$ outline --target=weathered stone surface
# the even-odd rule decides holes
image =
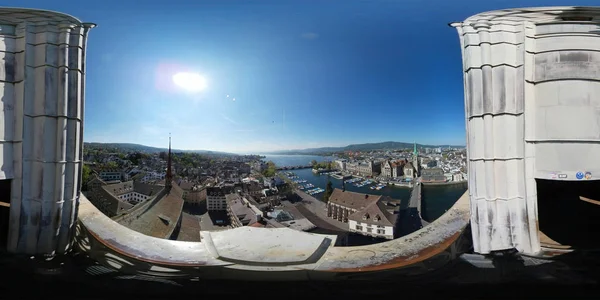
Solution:
[[[600,173],[600,156],[591,154],[600,152],[600,40],[600,9],[581,7],[549,7],[491,11],[479,14],[453,25],[458,30],[463,50],[468,157],[472,231],[475,251],[482,253],[513,248],[532,255],[540,251],[537,223],[537,203],[536,178],[548,178],[550,173],[559,173],[568,175],[558,180],[574,180],[577,169]],[[593,17],[592,24],[588,21],[579,23],[562,19],[574,13]]]
[[[217,259],[245,264],[260,264],[264,265],[273,264],[301,264],[314,263],[319,260],[324,253],[335,244],[336,236],[329,236],[306,233],[286,228],[274,230],[262,228],[242,227],[235,230],[230,230],[215,232],[206,232],[204,241],[209,249],[209,250]]]
[[[8,249],[13,252],[35,254],[62,253],[67,251],[72,234],[75,213],[79,197],[81,135],[83,98],[81,91],[83,82],[83,62],[82,58],[88,26],[73,17],[59,13],[37,10],[1,8],[0,24],[15,24],[9,27],[2,25],[0,29],[0,78],[3,113],[0,140],[0,178],[12,179]],[[69,77],[65,76],[67,66],[79,75]]]

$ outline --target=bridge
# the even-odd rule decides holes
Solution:
[[[415,183],[413,186],[409,200],[409,203],[407,208],[400,211],[398,227],[399,233],[402,236],[417,231],[421,229],[429,224],[427,221],[423,220],[421,215],[422,203],[422,188],[421,177],[415,179]]]

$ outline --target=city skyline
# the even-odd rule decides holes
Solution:
[[[386,141],[417,141],[422,144],[465,145],[464,100],[460,50],[456,32],[446,25],[478,12],[510,6],[558,5],[559,1],[489,1],[485,3],[471,1],[461,7],[444,1],[425,6],[417,2],[374,2],[352,1],[324,3],[315,1],[260,1],[250,4],[245,1],[203,1],[199,3],[146,1],[143,7],[124,1],[85,2],[66,1],[51,4],[37,0],[21,1],[20,6],[62,11],[99,24],[90,35],[87,57],[85,129],[85,142],[134,143],[163,148],[170,131],[180,150],[208,150],[230,152],[260,152],[323,147]],[[178,71],[202,75],[206,89],[187,93],[173,83],[173,77]],[[593,5],[593,1],[578,1],[577,5]]]

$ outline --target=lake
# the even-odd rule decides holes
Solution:
[[[333,161],[335,158],[331,156],[302,155],[282,155],[260,154],[265,156],[264,161],[273,161],[277,167],[289,167],[294,166],[307,165],[311,163],[311,161],[316,160],[317,162],[328,161]]]

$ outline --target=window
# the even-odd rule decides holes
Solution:
[[[363,227],[360,225],[356,225],[356,230],[361,231],[363,230]]]

